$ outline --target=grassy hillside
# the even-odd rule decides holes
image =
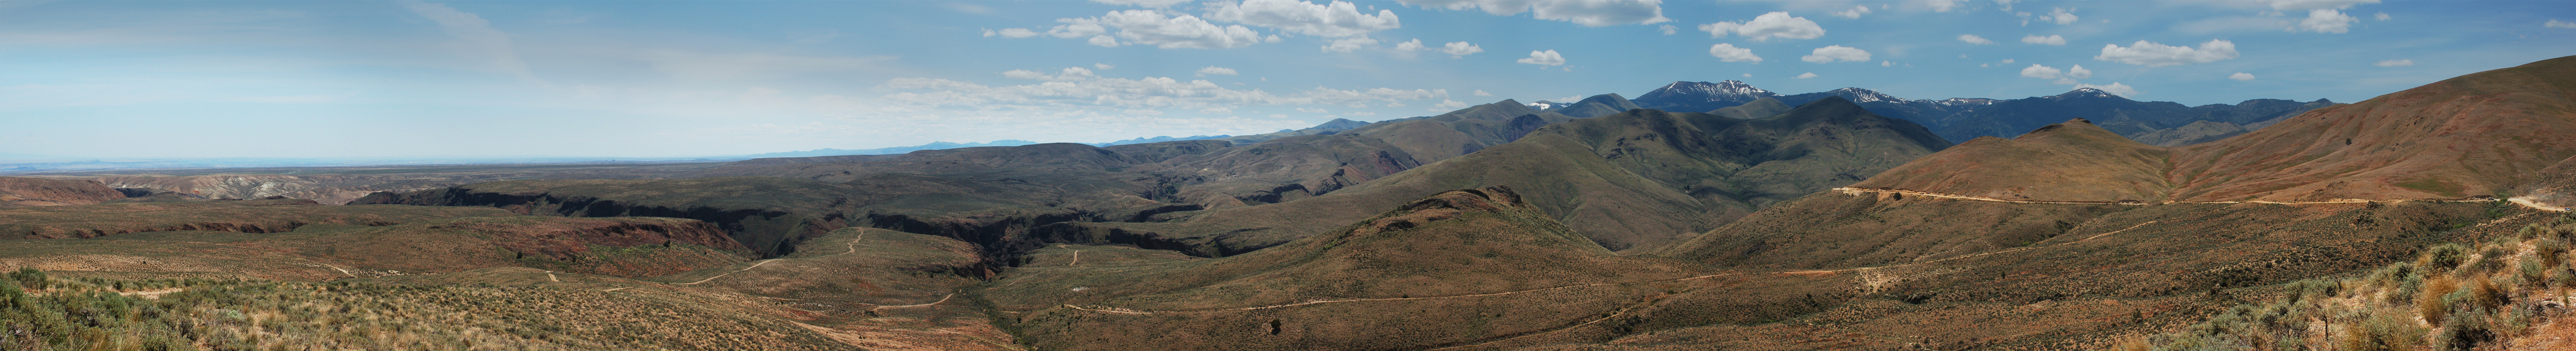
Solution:
[[[1852,187],[1898,189],[2022,201],[2071,201],[2078,202],[2161,201],[2174,188],[2165,178],[2170,152],[2163,148],[2141,144],[2078,119],[2044,127],[2013,139],[1978,138],[1874,176]]]

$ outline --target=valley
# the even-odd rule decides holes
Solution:
[[[1671,83],[1636,98],[1603,93],[1574,103],[1501,101],[1420,117],[1335,122],[1265,134],[1097,144],[1047,143],[712,162],[131,170],[14,174],[0,183],[0,317],[40,337],[0,336],[7,348],[408,349],[1377,350],[2080,350],[2334,344],[2373,337],[2404,345],[2550,345],[2565,326],[2566,285],[2575,281],[2564,203],[2576,146],[2576,56],[2466,75],[2350,104],[2265,99],[2201,106],[2136,101],[2095,88],[2021,99],[1904,100],[1859,87],[1784,96],[1739,81]]]

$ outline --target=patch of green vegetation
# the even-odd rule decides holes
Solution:
[[[2569,311],[2531,308],[2576,283],[2576,270],[2568,270],[2567,239],[2576,238],[2576,219],[2560,218],[2549,222],[2529,224],[2512,234],[2474,247],[2458,244],[2440,244],[2425,248],[2414,261],[2391,264],[2360,277],[2337,280],[2308,280],[2284,284],[2287,293],[2272,301],[2239,305],[2182,330],[2147,338],[2155,350],[2195,350],[2300,349],[2302,345],[2325,344],[2340,350],[2414,350],[2426,346],[2444,350],[2485,350],[2518,338],[2535,336],[2533,327],[2546,320],[2568,317]]]

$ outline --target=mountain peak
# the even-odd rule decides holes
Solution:
[[[2119,97],[2118,95],[2105,91],[2089,87],[2080,87],[2070,91],[2052,97],[2063,99],[2068,98],[2092,97],[2096,98],[2103,97]]]
[[[1878,102],[1902,102],[1906,100],[1867,89],[1852,87],[1848,87],[1828,92],[1838,96],[1847,97],[1855,103]]]

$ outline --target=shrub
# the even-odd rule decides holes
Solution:
[[[2349,331],[2342,341],[2341,349],[2357,351],[2412,351],[2421,341],[2421,337],[2427,331],[2396,313],[2377,313]]]
[[[2489,311],[2485,309],[2464,309],[2444,323],[2437,336],[2444,349],[2462,351],[2474,349],[2479,345],[2496,339],[2497,334],[2493,327]]]
[[[2457,281],[2447,276],[2443,276],[2425,280],[2425,284],[2415,299],[2417,313],[2430,323],[2440,323],[2451,309],[2453,300],[2450,296],[2457,291]]]
[[[2556,238],[2547,238],[2539,241],[2535,244],[2535,254],[2541,264],[2545,267],[2555,267],[2563,263],[2564,254],[2568,249],[2566,241]]]
[[[2428,247],[2418,260],[2416,265],[2429,272],[2446,272],[2456,268],[2464,261],[2467,254],[2468,248],[2462,245],[2445,243]]]

